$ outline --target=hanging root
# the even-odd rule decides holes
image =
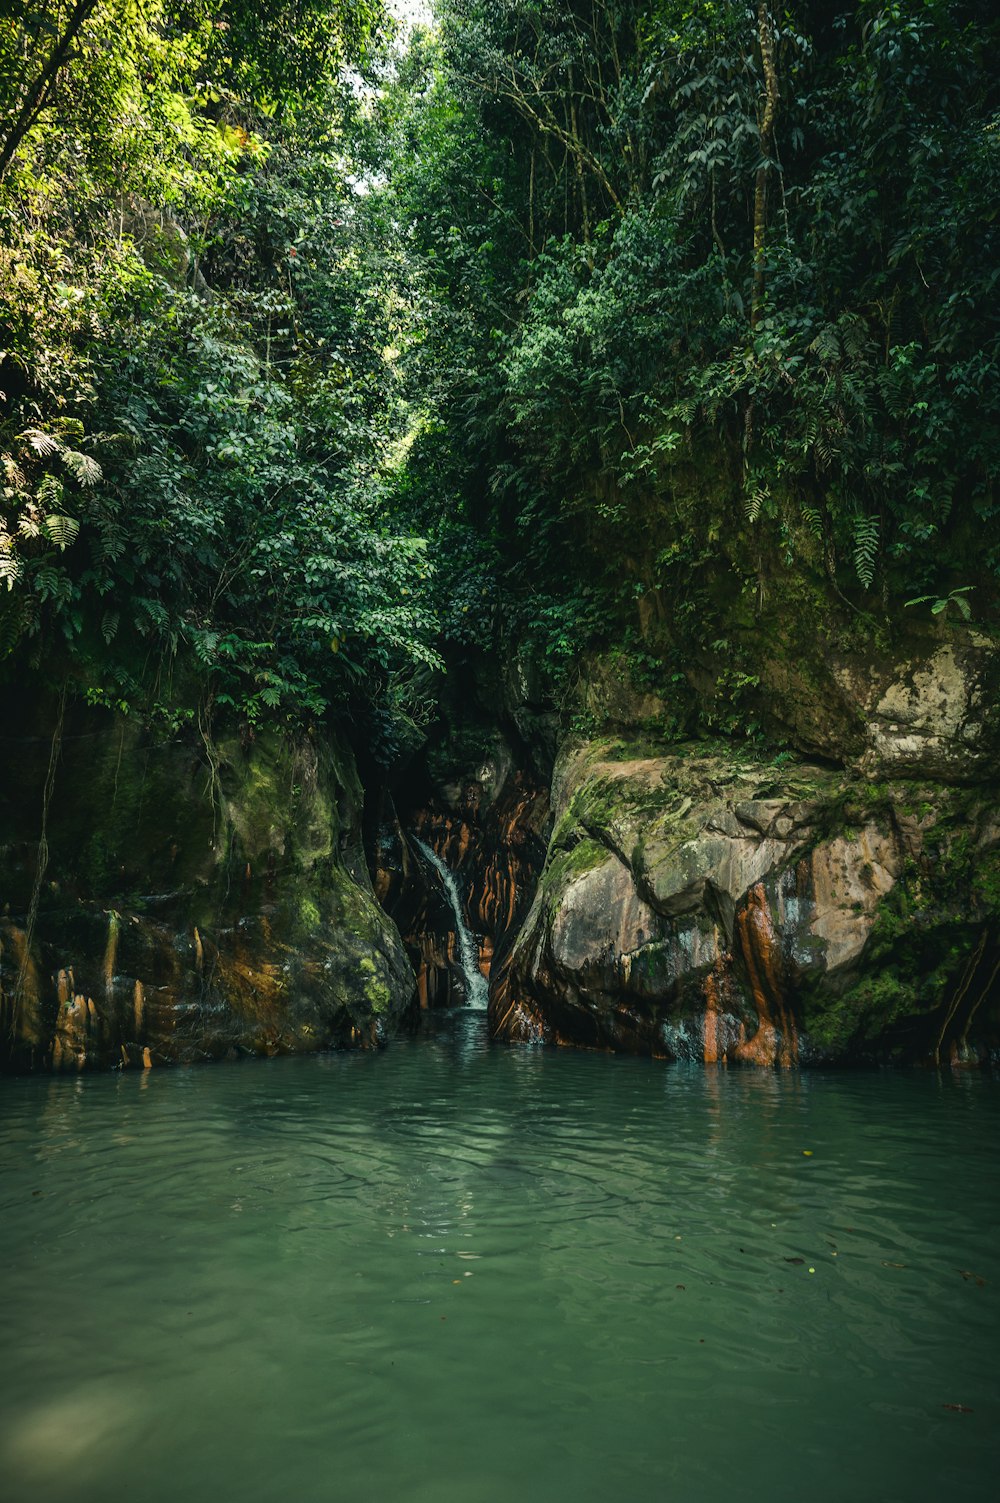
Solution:
[[[209,717],[203,717],[202,707],[199,703],[198,712],[198,729],[204,746],[209,772],[209,781],[208,792],[211,804],[213,820],[212,844],[214,849],[217,842],[219,830],[219,817],[221,805],[221,787],[218,775],[219,759],[211,739],[211,723]]]
[[[986,983],[979,993],[969,1011],[961,1037],[960,1043],[963,1048],[967,1045],[969,1032],[976,1013],[983,1002],[989,994],[1000,972],[1000,959],[998,959],[993,968]]]
[[[947,1030],[954,1018],[960,1005],[969,989],[985,950],[989,931],[984,929],[977,947],[967,963],[960,983],[947,1009],[938,1034],[933,1055],[935,1064],[940,1064],[940,1052]],[[988,982],[986,990],[990,989]]]

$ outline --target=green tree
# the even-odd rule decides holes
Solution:
[[[400,322],[398,276],[362,187],[375,168],[371,97],[390,31],[380,4],[303,0],[276,6],[102,0],[88,7],[27,5],[0,30],[0,74],[7,171],[0,188],[5,477],[0,573],[6,585],[0,625],[11,663],[73,664],[74,681],[98,702],[161,707],[173,716],[213,703],[249,721],[316,716],[331,704],[359,718],[420,666],[434,666],[425,543],[399,527],[386,504],[398,423],[392,350]]]

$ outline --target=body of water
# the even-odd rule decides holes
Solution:
[[[663,1503],[981,1500],[993,1495],[1000,1388],[996,1313],[1000,1281],[997,1159],[1000,1088],[982,1075],[724,1072],[568,1052],[489,1048],[483,1013],[464,1011],[437,1019],[430,1037],[394,1043],[385,1054],[332,1056],[169,1071],[0,1082],[0,1249],[3,1261],[0,1492],[6,1503],[99,1503],[135,1494],[146,1503],[571,1503]]]

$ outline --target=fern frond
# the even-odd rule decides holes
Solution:
[[[32,580],[38,598],[43,602],[49,600],[66,601],[72,593],[72,584],[62,569],[53,563],[44,563],[33,571]]]
[[[142,635],[148,635],[151,629],[166,631],[170,622],[170,617],[168,611],[160,601],[147,598],[139,598],[133,602],[136,613],[134,620],[135,627]]]
[[[46,474],[39,484],[36,498],[39,505],[50,510],[56,510],[61,506],[64,496],[64,488],[62,483],[56,475]]]
[[[103,478],[103,472],[99,463],[90,456],[74,450],[64,449],[62,455],[64,463],[79,484],[88,488],[97,484]]]
[[[746,520],[753,525],[758,519],[764,503],[770,495],[769,487],[765,485],[758,485],[744,497],[744,509]]]
[[[58,438],[41,430],[32,428],[19,435],[20,439],[26,442],[39,457],[45,458],[58,454],[62,448],[62,443]]]
[[[802,520],[811,536],[818,542],[823,543],[824,535],[821,515],[816,508],[801,506],[800,513]]]
[[[80,529],[78,521],[62,514],[52,513],[45,517],[42,526],[43,533],[59,550],[64,550],[76,540]]]
[[[9,454],[3,454],[2,459],[2,465],[5,479],[8,485],[17,491],[22,491],[27,484],[26,477],[14,458]]]
[[[24,624],[24,611],[21,601],[5,602],[0,609],[0,661],[10,656],[22,636]],[[0,556],[0,576],[2,576],[2,556]]]
[[[871,344],[868,329],[864,319],[856,314],[845,314],[840,318],[839,323],[845,354],[849,360],[859,361],[870,352]]]
[[[828,325],[822,328],[815,337],[809,347],[810,351],[816,354],[820,360],[826,363],[832,363],[840,359],[841,351],[840,344],[835,329]]]
[[[23,566],[15,552],[3,547],[0,551],[0,582],[6,585],[8,592],[12,591],[15,585],[23,575]]]
[[[870,588],[874,579],[880,532],[879,517],[860,515],[855,518],[853,537],[855,567],[859,581],[866,589]]]
[[[201,663],[210,664],[216,660],[220,633],[218,631],[204,630],[191,630],[190,636],[195,653]]]

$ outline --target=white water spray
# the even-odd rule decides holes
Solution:
[[[463,917],[461,902],[454,875],[437,854],[423,841],[414,836],[415,843],[439,873],[454,914],[460,962],[465,980],[467,1007],[484,1011],[488,1004],[488,985],[479,968],[475,943]]]

